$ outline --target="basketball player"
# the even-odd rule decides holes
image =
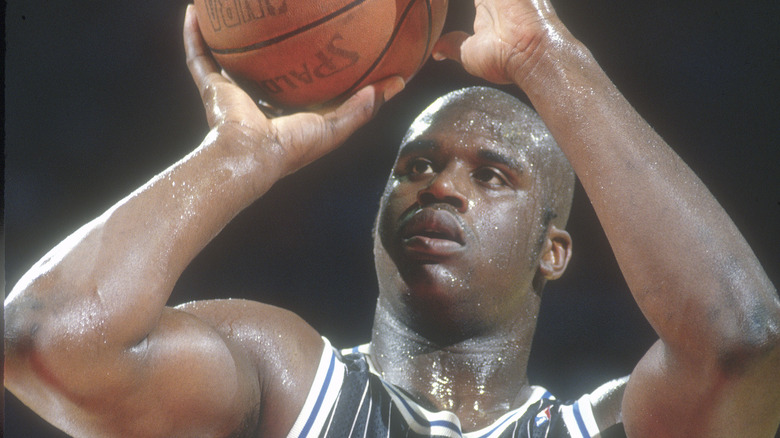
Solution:
[[[394,77],[363,90],[332,112],[266,119],[248,96],[222,76],[204,48],[193,12],[188,10],[184,31],[190,69],[201,94],[212,129],[199,148],[59,244],[22,278],[6,301],[6,386],[44,418],[76,436],[265,436],[478,436],[482,437],[593,436],[619,420],[630,437],[770,437],[780,422],[780,305],[774,288],[735,227],[703,185],[621,96],[583,45],[572,37],[545,0],[476,0],[475,34],[447,34],[437,43],[435,58],[457,60],[472,74],[497,83],[514,83],[528,95],[541,118],[508,96],[481,88],[453,92],[437,101],[414,122],[403,141],[380,205],[375,234],[375,258],[380,289],[371,343],[338,353],[304,321],[289,312],[255,302],[222,300],[165,307],[169,293],[186,265],[226,223],[280,179],[336,147],[404,86]],[[574,179],[561,151],[581,180],[605,230],[636,301],[660,337],[626,381],[613,382],[573,402],[561,402],[527,381],[525,367],[544,283],[562,276],[571,255],[571,238],[564,232]]]

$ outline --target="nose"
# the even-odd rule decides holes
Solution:
[[[455,180],[457,176],[455,170],[444,169],[445,170],[433,176],[429,183],[418,192],[417,199],[420,205],[423,206],[439,203],[446,203],[452,205],[459,213],[465,213],[468,208],[468,199],[462,190],[457,187]]]

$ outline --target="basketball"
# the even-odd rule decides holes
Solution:
[[[310,108],[342,101],[364,86],[390,76],[399,75],[408,81],[421,67],[430,55],[433,46],[442,32],[448,5],[448,0],[194,0],[201,32],[214,57],[228,75],[254,97],[281,109],[297,109]]]

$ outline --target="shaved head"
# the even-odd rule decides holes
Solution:
[[[569,216],[574,189],[575,175],[571,166],[539,115],[527,105],[515,97],[499,90],[486,87],[471,87],[454,91],[438,99],[422,112],[410,127],[404,139],[404,143],[431,123],[436,115],[451,108],[469,108],[474,116],[480,118],[479,123],[490,128],[497,136],[524,153],[538,178],[542,188],[543,226],[553,225],[564,230]],[[471,119],[460,122],[466,124],[476,122]]]

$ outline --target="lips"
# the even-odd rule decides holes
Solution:
[[[437,259],[453,255],[463,249],[465,242],[463,228],[457,217],[452,213],[446,210],[427,208],[423,208],[402,220],[400,231],[404,249],[411,255],[421,257],[425,259]]]

